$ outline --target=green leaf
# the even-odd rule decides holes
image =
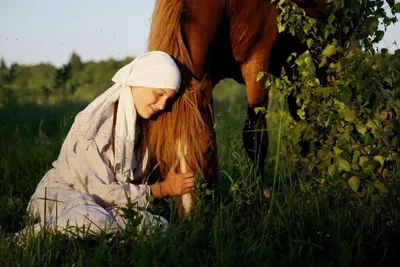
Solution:
[[[265,87],[267,88],[271,86],[271,82],[270,79],[267,79],[265,83]]]
[[[381,121],[383,121],[387,119],[389,114],[387,113],[389,112],[383,111],[380,113],[380,117],[379,117]]]
[[[314,18],[310,17],[309,16],[308,21],[311,25],[315,25],[317,22],[318,21]]]
[[[359,161],[360,156],[361,154],[359,150],[355,150],[353,154],[353,155],[352,163],[358,163]]]
[[[400,142],[399,143],[399,138],[400,137],[396,136],[392,139],[392,142],[391,142],[394,147],[398,147]]]
[[[367,128],[369,128],[374,131],[375,131],[377,127],[375,122],[370,119],[368,119],[368,122],[366,124]]]
[[[311,28],[312,26],[311,25],[306,23],[306,24],[303,25],[303,29],[307,34],[308,32]]]
[[[149,195],[147,198],[148,202],[153,202],[155,198],[153,197],[155,196]]]
[[[343,171],[347,172],[351,171],[351,167],[350,163],[346,160],[340,157],[339,159],[338,157],[338,163],[339,171]]]
[[[366,179],[370,177],[370,174],[365,172],[361,172],[357,173],[358,178],[362,180]]]
[[[326,46],[322,53],[323,56],[328,57],[332,56],[332,55],[336,54],[337,50],[335,46],[331,44],[330,44]]]
[[[385,161],[383,156],[379,155],[378,155],[374,157],[374,160],[380,163],[382,167],[384,165],[384,161]]]
[[[394,8],[395,12],[400,13],[400,3],[396,3],[393,8]]]
[[[275,80],[275,84],[277,88],[281,88],[282,86],[281,81],[279,78]]]
[[[369,158],[365,156],[361,156],[359,159],[359,164],[362,168],[367,161],[368,163]]]
[[[264,75],[264,72],[260,71],[261,72],[258,72],[256,79],[257,82],[261,80]]]
[[[368,159],[367,161],[362,164],[364,165],[361,165],[364,171],[367,172],[372,173],[375,169],[377,166],[377,162],[373,160]]]
[[[360,179],[356,176],[352,176],[352,177],[348,179],[348,184],[353,191],[356,192],[357,192],[359,188],[361,183]]]
[[[345,108],[342,112],[343,116],[346,121],[351,122],[355,119],[356,115],[354,111],[347,108]]]
[[[361,192],[357,192],[357,194],[360,198],[364,197],[367,193],[367,189],[365,188],[363,188]]]
[[[324,30],[324,39],[327,40],[329,35],[330,35],[330,31],[326,28]]]
[[[347,87],[346,89],[345,89],[341,91],[339,96],[339,100],[344,103],[347,104],[351,101],[352,93]]]
[[[375,191],[375,187],[371,184],[370,183],[367,187],[367,194],[370,195],[374,193]]]
[[[383,170],[382,174],[383,178],[388,179],[389,175],[390,175],[390,171],[388,169],[384,169],[386,170]]]
[[[336,82],[335,85],[339,90],[339,100],[344,103],[347,104],[351,101],[352,96],[352,92],[348,85],[344,82],[344,81],[340,80]]]
[[[372,17],[371,19],[370,17],[369,23],[367,27],[368,32],[371,36],[374,32],[376,32],[377,29],[379,25],[379,21],[377,17]]]
[[[335,146],[333,149],[334,151],[334,155],[336,156],[340,155],[343,151],[343,150]]]
[[[280,23],[278,23],[278,29],[279,33],[283,32],[285,29],[285,27]]]
[[[313,39],[309,38],[307,41],[307,47],[310,48],[311,48],[314,42]]]
[[[359,166],[357,164],[353,163],[351,164],[351,168],[353,171],[357,171],[356,172],[360,170]]]
[[[299,117],[303,120],[306,118],[306,115],[304,110],[300,109],[296,111],[298,112],[297,113]]]
[[[336,16],[332,13],[328,18],[328,24],[332,24],[333,20],[334,22],[335,17]]]
[[[328,174],[332,177],[334,177],[336,173],[336,166],[334,165],[330,165],[328,168]]]
[[[380,30],[378,31],[376,31],[375,36],[376,36],[376,40],[374,41],[378,42],[382,40],[384,36],[385,32]]]
[[[294,36],[295,35],[295,31],[294,27],[291,27],[289,30],[290,33]]]
[[[378,180],[374,182],[374,187],[378,189],[379,193],[383,194],[387,194],[388,193],[388,189],[387,188],[381,181]]]
[[[320,63],[319,66],[320,67],[322,67],[326,65],[327,63],[327,62],[326,58],[323,58]]]
[[[357,124],[356,127],[357,131],[362,135],[364,136],[367,130],[367,126],[359,124]]]
[[[310,56],[309,56],[305,58],[305,62],[308,67],[309,67],[313,64],[312,60]]]

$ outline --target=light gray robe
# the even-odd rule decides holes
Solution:
[[[137,115],[127,77],[130,73],[134,63],[130,63],[118,71],[113,78],[115,84],[89,104],[83,111],[78,114],[63,144],[58,158],[53,164],[53,168],[46,173],[38,185],[27,208],[27,212],[32,216],[38,218],[40,222],[33,226],[35,233],[44,227],[47,229],[65,233],[71,233],[69,227],[90,228],[90,232],[95,234],[104,231],[112,233],[125,228],[125,222],[118,212],[118,207],[124,207],[127,203],[127,198],[137,205],[137,210],[143,217],[140,227],[160,224],[165,230],[168,223],[165,218],[153,215],[146,211],[150,187],[145,183],[134,185],[132,181],[142,181],[147,162],[148,156],[146,147],[140,151],[134,151],[137,132],[135,128],[136,117]],[[117,118],[115,128],[115,155],[111,149],[112,133],[114,116],[113,105],[118,100]]]

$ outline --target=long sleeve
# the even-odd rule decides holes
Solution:
[[[104,156],[99,153],[97,145],[94,141],[89,141],[89,144],[83,146],[77,145],[76,154],[80,159],[83,172],[83,178],[87,180],[85,181],[89,194],[96,195],[109,203],[113,202],[118,205],[122,205],[127,203],[127,197],[133,202],[136,202],[140,207],[144,207],[148,205],[147,197],[150,193],[150,189],[148,185],[135,185],[131,183],[121,183],[116,181],[115,176],[108,164]]]
[[[144,208],[148,205],[147,197],[150,193],[150,187],[144,184],[136,185],[124,181],[123,175],[115,174],[106,157],[104,149],[109,143],[115,130],[114,142],[116,147],[115,162],[121,166],[121,173],[129,173],[133,165],[137,163],[134,158],[135,124],[137,116],[129,86],[114,85],[98,97],[76,116],[73,124],[62,146],[59,157],[53,164],[54,168],[47,173],[39,185],[38,190],[44,186],[69,188],[96,196],[110,204],[123,205],[127,203],[129,199]],[[116,112],[114,103],[118,100],[118,104]],[[116,115],[116,122],[115,129],[113,124]]]
[[[147,184],[137,185],[129,183],[123,183],[116,180],[113,172],[110,167],[105,155],[101,154],[94,139],[88,140],[80,140],[75,143],[71,142],[68,136],[64,143],[60,157],[54,166],[57,170],[59,176],[67,183],[76,190],[83,191],[96,196],[109,203],[113,203],[116,205],[122,205],[127,204],[129,198],[133,203],[137,203],[139,207],[145,208],[148,204],[147,196],[150,194],[150,188]]]

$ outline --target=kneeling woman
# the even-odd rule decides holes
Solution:
[[[29,214],[40,221],[33,226],[34,234],[44,229],[66,233],[74,233],[73,229],[83,230],[87,233],[97,234],[102,232],[113,233],[125,228],[126,222],[119,210],[129,202],[137,205],[137,211],[142,217],[139,228],[157,225],[165,229],[169,225],[165,218],[151,214],[146,209],[148,202],[148,196],[152,195],[156,198],[184,194],[194,190],[194,173],[177,174],[174,170],[175,165],[162,182],[149,185],[144,180],[147,169],[148,156],[145,139],[141,134],[141,126],[144,120],[163,110],[179,89],[181,80],[180,72],[174,60],[166,53],[159,51],[152,51],[138,57],[118,71],[113,77],[114,85],[98,97],[76,116],[75,120],[63,144],[58,158],[53,164],[53,168],[46,173],[38,185],[27,208]]]

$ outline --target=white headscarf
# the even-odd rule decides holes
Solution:
[[[143,163],[134,158],[135,132],[135,126],[137,118],[137,114],[132,97],[130,86],[136,86],[156,88],[166,88],[178,91],[181,83],[181,75],[178,67],[173,59],[167,54],[161,51],[150,51],[136,58],[131,62],[118,70],[112,79],[116,83],[94,100],[82,111],[76,116],[75,121],[72,127],[72,135],[73,143],[77,142],[81,139],[89,140],[94,139],[100,152],[109,144],[111,140],[113,121],[113,103],[118,100],[118,104],[114,142],[115,146],[114,162],[115,162],[114,170],[118,181],[125,182],[133,178],[133,170],[141,163],[143,172],[148,160],[147,149],[143,158]]]
[[[116,82],[132,86],[136,86],[158,88],[166,88],[178,91],[181,83],[181,74],[174,60],[167,54],[161,51],[150,51],[136,58],[129,64],[119,70],[115,75],[112,80]]]

